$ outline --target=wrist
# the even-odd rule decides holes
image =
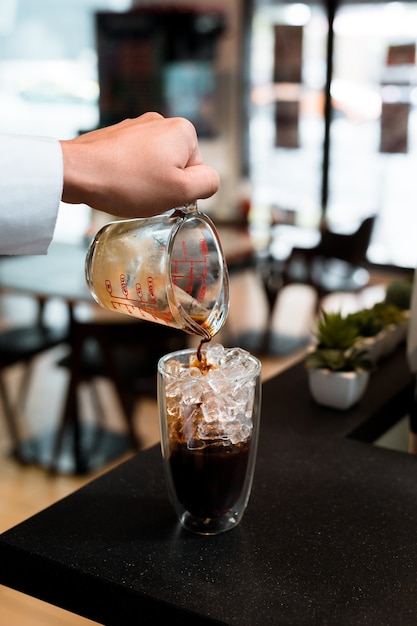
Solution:
[[[79,143],[75,140],[60,140],[63,158],[63,184],[62,201],[72,204],[78,204],[82,203],[89,204],[93,193],[93,185],[94,177],[91,173],[91,165],[86,158],[87,151],[83,149],[83,144]]]

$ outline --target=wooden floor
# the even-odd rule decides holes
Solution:
[[[110,466],[104,467],[100,471],[85,477],[66,475],[52,475],[40,467],[19,465],[9,454],[10,443],[0,407],[0,532],[3,532],[72,492],[102,472],[108,470]],[[24,423],[26,434],[31,436],[44,428],[53,425],[60,415],[64,390],[67,382],[67,374],[63,368],[56,367],[56,363],[63,354],[63,348],[59,347],[37,359],[28,400],[28,410]],[[0,625],[5,626],[85,626],[93,622],[7,588],[0,585]],[[155,402],[147,400],[138,403],[135,418],[136,429],[146,448],[159,442],[159,427]],[[103,380],[98,382],[101,396],[106,407],[106,427],[118,431],[124,431],[124,426],[115,397],[109,384]],[[299,358],[300,354],[287,358],[269,358],[263,360],[263,378],[268,378]],[[19,366],[11,369],[7,372],[8,383],[12,390],[16,388],[22,371]],[[86,389],[82,395],[83,411],[87,420],[94,419],[89,402],[88,393]],[[0,310],[0,325],[4,323],[4,311]],[[118,464],[130,455],[117,459]],[[13,312],[14,322],[17,318]]]
[[[103,471],[109,469],[111,465],[104,467],[99,471],[84,477],[65,475],[52,475],[43,468],[32,466],[22,466],[9,455],[10,444],[5,428],[5,424],[2,414],[0,416],[0,532],[4,531],[74,491]],[[59,414],[60,404],[66,381],[66,374],[54,366],[61,350],[55,350],[38,360],[31,394],[28,401],[29,413],[27,419],[27,431],[34,434],[46,425],[49,417],[51,423]],[[0,624],[7,626],[70,626],[92,624],[92,622],[4,587],[0,585]],[[159,430],[155,403],[148,401],[139,405],[136,416],[137,430],[143,439],[145,448],[159,441]],[[108,423],[109,427],[115,430],[122,430],[124,426],[117,407],[111,408],[115,402],[110,389],[103,380],[100,393],[108,396],[106,417],[110,416]],[[22,372],[16,367],[10,374],[10,381],[12,385]],[[30,415],[40,417],[36,422],[30,420]],[[117,460],[117,464],[126,458],[128,454]]]

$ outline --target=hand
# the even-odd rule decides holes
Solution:
[[[96,209],[121,217],[135,217],[151,215],[213,195],[219,187],[219,177],[214,169],[203,163],[194,126],[183,118],[165,118],[157,113],[147,113],[135,119],[128,119],[118,124],[84,134],[74,139],[61,141],[64,165],[64,184],[62,200],[69,203],[84,203]]]

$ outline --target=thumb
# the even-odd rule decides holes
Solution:
[[[186,167],[183,171],[186,187],[190,192],[190,197],[197,199],[209,198],[218,191],[220,183],[218,172],[210,166],[205,164],[198,165],[193,165]]]

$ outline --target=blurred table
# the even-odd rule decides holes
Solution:
[[[0,290],[39,296],[46,298],[61,298],[71,306],[79,302],[94,302],[86,284],[84,268],[87,249],[86,245],[57,242],[52,242],[47,255],[31,256],[6,256],[0,257]],[[232,265],[249,259],[257,251],[247,227],[220,226],[218,230],[227,264]]]
[[[71,349],[69,360],[69,378],[63,410],[58,427],[22,442],[21,456],[24,461],[41,465],[58,471],[81,474],[94,469],[119,456],[132,447],[131,439],[126,435],[112,432],[97,425],[82,422],[78,408],[77,393],[80,382],[80,360],[85,337],[82,324],[78,323],[75,313],[80,306],[85,304],[89,312],[104,323],[112,319],[116,323],[130,323],[131,319],[103,309],[94,302],[86,284],[84,270],[86,246],[57,242],[52,242],[47,255],[0,257],[0,291],[6,293],[17,293],[44,299],[60,299],[67,305],[70,329],[69,333]],[[101,331],[99,322],[95,327],[89,326],[103,353],[107,368],[119,394],[122,404],[123,399],[114,370],[111,354],[107,348],[105,337]]]
[[[0,257],[0,290],[38,296],[45,298],[59,298],[67,302],[69,306],[81,301],[91,302],[92,298],[85,281],[84,269],[86,246],[59,242],[52,242],[47,255],[31,256],[6,256]]]

